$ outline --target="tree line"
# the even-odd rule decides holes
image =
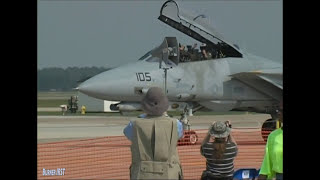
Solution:
[[[78,84],[93,76],[98,74],[104,71],[111,69],[112,68],[98,67],[69,67],[65,69],[56,67],[52,67],[48,68],[38,69],[37,74],[38,79],[37,80],[37,87],[38,91],[70,91],[78,86]]]

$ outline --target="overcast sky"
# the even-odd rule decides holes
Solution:
[[[182,44],[195,42],[195,40],[191,39],[157,19],[160,14],[160,8],[165,1],[158,0],[132,1],[118,0],[120,1],[102,0],[91,1],[89,0],[38,0],[38,68],[51,67],[60,67],[64,68],[78,66],[76,67],[94,66],[113,67],[135,61],[151,49],[159,45],[165,36],[176,36]],[[187,0],[182,1],[178,1],[184,8],[200,14],[206,14],[210,19],[211,25],[225,37],[238,45],[243,49],[251,53],[277,61],[282,62],[283,52],[282,54],[283,35],[282,0],[259,0],[255,1],[251,0],[244,1],[240,0],[227,1],[213,0],[199,0],[195,1]]]

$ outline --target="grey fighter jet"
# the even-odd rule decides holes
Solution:
[[[282,64],[245,52],[237,46],[224,38],[212,27],[204,19],[205,15],[195,15],[185,11],[173,0],[170,0],[165,2],[161,8],[160,13],[159,20],[199,42],[202,46],[198,49],[187,46],[185,47],[179,43],[176,37],[165,37],[162,43],[157,47],[151,50],[135,62],[115,68],[97,75],[85,81],[77,88],[80,92],[99,99],[114,101],[119,101],[120,103],[110,105],[112,110],[128,111],[135,110],[141,110],[140,101],[149,88],[154,86],[161,87],[165,92],[170,102],[169,110],[179,110],[184,112],[182,119],[186,128],[190,128],[190,124],[186,117],[194,112],[198,110],[225,111],[233,111],[231,110],[265,113],[270,113],[273,119],[277,118],[276,112],[279,102],[282,98],[283,81],[282,80]]]

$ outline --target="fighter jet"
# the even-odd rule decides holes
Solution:
[[[170,102],[169,110],[179,110],[184,112],[182,119],[186,128],[190,128],[190,123],[186,117],[198,110],[225,111],[245,111],[263,113],[267,113],[271,115],[273,119],[277,119],[277,111],[279,102],[282,98],[283,81],[282,80],[282,64],[246,52],[220,35],[205,19],[205,15],[201,15],[193,14],[180,8],[178,3],[173,0],[169,0],[162,5],[158,19],[164,23],[201,43],[200,49],[195,48],[181,44],[176,37],[165,37],[162,43],[157,47],[151,50],[135,62],[106,71],[91,78],[82,83],[77,89],[81,92],[95,98],[113,101],[118,101],[121,103],[113,104],[109,107],[113,110],[128,111],[141,110],[140,101],[148,90],[148,88],[156,86],[162,88],[166,94]]]

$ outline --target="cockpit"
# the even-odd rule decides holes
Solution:
[[[229,57],[228,54],[223,53],[226,51],[223,51],[214,47],[209,46],[203,43],[199,46],[198,47],[198,43],[194,43],[193,45],[187,44],[186,45],[179,43],[178,42],[175,37],[166,37],[161,45],[151,50],[141,57],[141,58],[138,59],[142,61],[153,62],[158,62],[163,59],[166,63],[168,59],[176,64],[181,63],[198,61],[211,60],[228,57]],[[218,43],[219,46],[223,46],[223,44]],[[172,42],[170,43],[168,45],[168,42]]]
[[[203,14],[195,14],[190,11],[187,11],[180,7],[176,1],[172,0],[168,0],[162,5],[160,12],[159,20],[179,31],[201,43],[203,45],[197,50],[200,52],[200,56],[204,53],[203,58],[196,58],[199,59],[211,59],[227,57],[242,57],[242,53],[240,49],[232,43],[228,41],[211,26],[209,21],[207,17]],[[190,53],[197,56],[199,53]]]
[[[169,60],[175,63],[175,64],[187,62],[207,60],[211,60],[229,57],[243,57],[242,52],[237,45],[226,40],[206,21],[206,16],[202,14],[198,15],[188,11],[183,10],[174,0],[168,0],[162,5],[160,12],[159,20],[179,31],[199,42],[192,45],[188,44],[179,43],[175,37],[166,37],[163,42],[160,46],[148,52],[147,54],[140,58],[140,60],[145,60],[150,62],[159,61],[161,60],[166,62]],[[150,58],[152,57],[159,57],[157,58]]]
[[[202,43],[198,48],[198,44],[196,43],[195,43],[192,45],[183,45],[179,43],[179,46],[180,58],[179,62],[183,62],[200,61],[206,60],[217,59],[226,57],[226,55],[219,49],[212,47],[208,46],[204,43]]]

